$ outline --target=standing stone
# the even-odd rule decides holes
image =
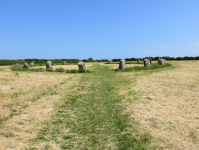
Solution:
[[[17,69],[21,68],[20,67],[20,64],[16,63]]]
[[[24,68],[28,69],[29,67],[27,63],[24,63],[23,68]]]
[[[119,69],[121,69],[121,70],[125,69],[125,64],[126,60],[120,60]]]
[[[78,65],[79,71],[81,69],[86,70],[86,67],[84,62],[79,62]]]
[[[149,59],[144,59],[144,67],[151,67],[151,64]]]
[[[140,59],[137,59],[137,63],[139,64],[140,63]]]
[[[159,59],[158,61],[159,65],[165,65],[165,60],[163,59]]]
[[[108,59],[108,63],[111,63],[110,59],[109,61]]]
[[[46,65],[46,69],[51,69],[52,67],[52,61],[47,61]]]
[[[32,62],[29,64],[32,66],[34,66],[34,63]]]
[[[65,61],[62,63],[65,65],[68,63]]]
[[[79,62],[82,62],[82,60],[79,60]]]

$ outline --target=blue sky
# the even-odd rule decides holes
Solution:
[[[71,59],[75,58],[80,59],[87,59],[91,57],[94,59],[135,58],[163,56],[177,57],[192,56],[199,56],[199,0],[0,0],[0,59],[23,59],[28,58],[59,59],[64,58]]]

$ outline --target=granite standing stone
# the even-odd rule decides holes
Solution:
[[[111,63],[110,59],[109,61],[108,59],[108,63]]]
[[[62,63],[65,65],[68,63],[65,61]]]
[[[81,69],[86,70],[86,67],[84,62],[79,62],[78,65],[79,71]]]
[[[52,67],[52,61],[47,61],[46,65],[46,69],[51,69]]]
[[[24,68],[28,69],[29,67],[27,63],[24,63],[23,68]]]
[[[125,64],[126,60],[120,60],[119,69],[121,69],[121,70],[125,69]]]
[[[137,59],[137,63],[139,64],[140,63],[140,59]]]
[[[29,64],[32,66],[34,66],[34,63],[32,62]]]
[[[144,59],[144,67],[151,67],[151,64],[149,59]]]
[[[165,60],[163,59],[159,59],[158,61],[159,65],[165,65]]]

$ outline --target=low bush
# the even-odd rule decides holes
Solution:
[[[61,68],[57,68],[53,71],[58,72],[65,72],[64,68],[59,67]]]
[[[66,70],[66,73],[90,73],[92,71],[88,70],[81,69],[79,70],[74,69],[70,70]]]
[[[152,64],[151,67],[143,67],[145,66],[142,67],[138,66],[134,67],[130,67],[123,69],[125,70],[115,69],[115,71],[122,71],[127,72],[134,71],[149,70],[158,69],[163,68],[170,67],[173,65],[166,63],[168,64],[163,65],[159,65],[158,63],[156,64]]]
[[[19,66],[15,65],[14,65],[9,68],[13,71],[27,71],[40,72],[44,72],[44,69],[42,68],[33,68],[29,69],[23,68]]]
[[[13,71],[17,71],[21,69],[23,69],[19,66],[17,65],[13,65],[9,68]]]
[[[53,68],[48,68],[50,69],[46,69],[47,72],[53,72]]]

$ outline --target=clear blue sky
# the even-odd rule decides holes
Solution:
[[[71,59],[75,58],[80,59],[87,59],[91,57],[94,59],[134,58],[153,56],[151,57],[160,56],[180,57],[189,56],[199,56],[199,0],[0,0],[0,59],[19,59],[32,58],[57,59],[66,58]]]

